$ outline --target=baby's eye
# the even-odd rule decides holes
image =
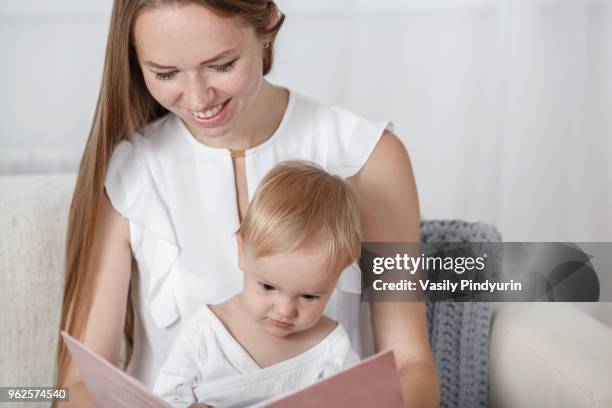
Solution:
[[[319,299],[319,296],[315,295],[307,294],[303,295],[302,294],[302,298],[309,301],[313,301]]]
[[[268,284],[262,282],[258,282],[259,286],[265,291],[271,291],[276,289],[272,286]]]
[[[176,73],[174,70],[173,72],[161,73],[156,73],[155,78],[158,80],[168,80],[173,78]]]

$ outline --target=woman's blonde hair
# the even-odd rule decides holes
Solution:
[[[339,177],[331,175],[319,167],[309,162],[298,160],[292,160],[279,163],[265,176],[259,185],[245,215],[243,222],[237,232],[244,244],[253,250],[256,257],[282,253],[288,253],[311,243],[312,239],[321,237],[327,244],[327,266],[329,270],[340,270],[359,258],[361,247],[361,233],[359,211],[356,198],[350,187]]]
[[[65,283],[60,327],[76,338],[82,339],[92,302],[94,275],[89,265],[92,254],[92,246],[99,203],[104,193],[104,182],[109,161],[115,146],[122,140],[128,140],[136,130],[167,113],[148,92],[137,60],[132,38],[132,30],[135,19],[143,10],[182,3],[196,3],[206,7],[223,18],[236,18],[238,22],[254,28],[256,35],[272,45],[263,48],[263,76],[270,71],[273,59],[273,42],[285,19],[272,0],[115,0],[111,16],[101,87],[90,132],[80,164],[76,185],[70,209],[65,254]],[[57,382],[61,384],[65,380],[69,367],[70,359],[66,348],[61,339],[58,344],[57,373]],[[133,313],[128,295],[128,309],[124,329],[126,349],[125,364],[129,363],[133,342]]]

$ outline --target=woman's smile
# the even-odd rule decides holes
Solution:
[[[232,98],[230,98],[222,103],[211,107],[211,108],[201,111],[194,111],[186,109],[189,113],[194,122],[200,125],[206,125],[206,127],[212,127],[220,125],[223,121],[227,114],[229,109],[230,101],[232,101]]]

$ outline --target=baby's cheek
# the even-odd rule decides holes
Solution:
[[[324,305],[321,301],[321,303],[314,305],[310,306],[306,311],[306,315],[305,317],[309,324],[313,325],[319,320],[322,315],[324,309]]]
[[[261,298],[257,297],[258,298],[253,299],[252,305],[251,305],[256,314],[260,316],[265,313],[265,303]]]
[[[268,302],[265,296],[258,293],[252,293],[248,297],[247,307],[251,310],[251,314],[257,315],[257,317],[261,317],[266,314],[268,307]]]

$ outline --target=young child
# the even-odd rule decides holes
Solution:
[[[342,270],[359,258],[361,237],[359,215],[356,199],[344,181],[305,161],[288,161],[276,165],[262,180],[245,215],[237,236],[239,268],[245,273],[243,291],[223,303],[214,306],[204,305],[185,323],[157,379],[154,392],[174,407],[187,407],[194,403],[217,407],[248,406],[303,387],[340,370],[359,360],[345,331],[338,323],[322,315]]]

